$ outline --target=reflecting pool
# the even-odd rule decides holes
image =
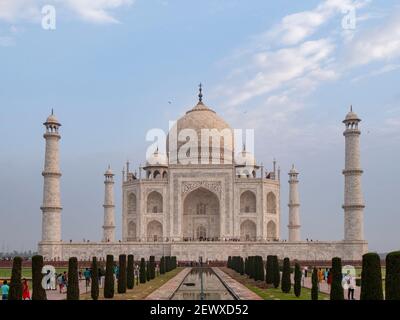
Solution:
[[[203,284],[204,300],[233,300],[235,299],[214,272],[211,268],[193,268],[189,274],[186,277],[174,295],[170,300],[201,300],[201,275],[203,279]]]

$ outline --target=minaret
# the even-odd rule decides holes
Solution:
[[[52,109],[52,112],[44,124],[46,131],[43,137],[46,141],[45,160],[44,169],[42,173],[44,178],[43,203],[41,208],[42,212],[42,244],[53,244],[61,242],[61,212],[62,210],[60,196],[60,182],[61,174],[59,166],[59,141],[61,138],[59,131],[60,124],[55,116]]]
[[[298,187],[298,177],[299,173],[296,170],[294,164],[289,173],[289,220],[288,230],[289,234],[289,242],[301,241],[300,232],[300,207]]]
[[[361,185],[361,176],[363,172],[361,168],[360,157],[360,136],[361,132],[358,127],[361,120],[353,111],[352,106],[350,111],[343,122],[346,128],[344,132],[345,140],[345,168],[343,172],[345,179],[344,202],[343,208],[344,210],[344,237],[345,241],[364,240],[363,219],[364,203]]]
[[[105,189],[104,206],[103,204],[104,210],[104,214],[103,237],[103,242],[115,242],[115,216],[114,193],[114,175],[110,168],[104,173],[105,179],[104,183],[105,185]]]

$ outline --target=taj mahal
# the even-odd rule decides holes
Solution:
[[[172,126],[166,140],[166,150],[156,149],[146,158],[146,164],[134,171],[127,162],[124,168],[122,186],[122,237],[116,238],[114,186],[114,174],[110,167],[105,173],[104,217],[102,242],[75,242],[62,240],[61,215],[62,211],[60,179],[60,130],[61,124],[53,113],[46,120],[44,137],[46,144],[43,175],[44,181],[42,212],[42,237],[38,245],[39,253],[49,260],[65,260],[73,256],[83,260],[95,256],[103,258],[108,254],[133,254],[137,257],[160,256],[176,256],[179,261],[207,260],[226,260],[228,256],[277,255],[281,258],[287,257],[300,260],[329,260],[336,255],[347,261],[359,260],[368,249],[363,230],[363,219],[364,203],[361,185],[360,136],[360,118],[351,110],[344,119],[345,160],[343,173],[344,177],[344,205],[336,211],[343,216],[344,238],[336,241],[305,241],[301,234],[299,184],[300,176],[294,165],[284,176],[274,160],[270,168],[263,167],[245,145],[235,149],[233,129],[211,108],[204,103],[201,85],[197,104]],[[289,182],[289,199],[281,199],[280,194],[281,183]],[[288,227],[288,239],[283,241],[279,235],[282,227]],[[281,226],[281,214],[289,214],[288,226]],[[215,132],[221,139],[214,143]],[[280,202],[288,203],[283,209]],[[69,219],[66,212],[63,219]],[[205,132],[214,134],[206,136]]]

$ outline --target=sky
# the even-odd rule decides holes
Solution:
[[[144,161],[146,149],[151,143],[145,139],[147,131],[155,127],[167,130],[169,121],[177,119],[197,103],[197,84],[203,83],[204,101],[234,128],[255,129],[255,158],[269,170],[275,157],[281,169],[281,238],[287,238],[288,209],[288,172],[293,162],[299,171],[300,184],[302,237],[317,240],[343,240],[343,192],[344,142],[342,122],[351,105],[361,119],[361,157],[364,173],[362,178],[365,201],[365,235],[371,251],[385,252],[399,248],[400,217],[397,205],[400,150],[400,8],[397,0],[311,0],[307,1],[219,0],[187,1],[182,0],[0,0],[0,251],[36,249],[41,236],[41,212],[44,152],[43,123],[53,108],[61,123],[62,227],[64,240],[101,240],[103,219],[104,173],[109,163],[116,173],[116,209],[117,237],[121,239],[121,171],[128,158],[134,170]],[[55,20],[51,19],[49,7],[54,8]]]

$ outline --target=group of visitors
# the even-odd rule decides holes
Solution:
[[[346,274],[342,274],[342,285],[347,291],[347,296],[348,300],[355,300],[354,295],[356,285],[355,276],[351,275],[350,271],[347,271]],[[332,283],[332,270],[329,268],[318,268],[317,271],[318,286],[320,286],[320,284],[324,282],[328,285],[328,289],[330,290]],[[309,273],[308,267],[304,267],[303,272],[302,270],[303,285],[304,287],[304,279],[308,277],[308,273]]]
[[[30,300],[31,298],[29,286],[27,279],[24,278],[22,282],[22,299],[25,300]],[[10,289],[10,287],[7,280],[4,280],[2,285],[1,286],[0,291],[1,289],[2,300],[8,300],[9,293]]]

